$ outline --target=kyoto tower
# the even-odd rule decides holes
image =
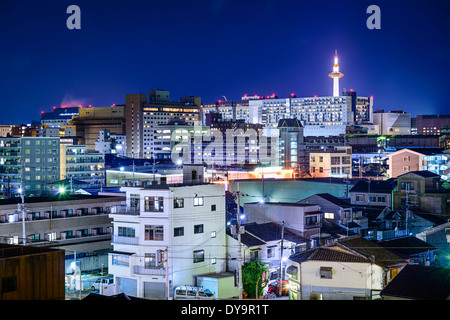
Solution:
[[[334,58],[334,61],[333,72],[329,74],[329,78],[330,76],[333,80],[333,96],[336,97],[340,95],[339,92],[339,78],[343,77],[343,73],[339,72],[337,50],[336,50]]]

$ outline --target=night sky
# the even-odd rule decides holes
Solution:
[[[425,0],[417,1],[392,0],[388,1],[344,0],[291,1],[285,0],[202,0],[128,1],[0,0],[0,105],[2,112],[0,122],[4,124],[20,124],[40,119],[40,111],[51,111],[52,107],[70,104],[101,107],[124,103],[126,94],[145,93],[154,88],[170,90],[172,101],[188,95],[200,96],[203,102],[213,102],[226,96],[228,100],[239,100],[244,94],[277,95],[284,98],[294,92],[298,97],[332,96],[332,81],[327,75],[331,71],[334,52],[338,50],[341,71],[344,75],[340,82],[342,88],[353,89],[361,96],[374,95],[374,109],[404,110],[413,114],[450,113],[450,105],[447,99],[450,69],[450,1]],[[77,4],[81,10],[81,30],[69,30],[66,26],[67,6]],[[366,8],[373,3],[381,8],[381,30],[368,30]]]

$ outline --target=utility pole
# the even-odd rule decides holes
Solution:
[[[279,283],[279,295],[281,298],[282,292],[282,285],[283,275],[282,277],[283,271],[283,249],[284,231],[285,223],[283,220],[281,225],[282,227],[281,235],[280,252],[280,264]]]
[[[239,300],[243,300],[243,291],[242,270],[242,261],[241,240],[241,232],[240,211],[240,193],[239,188],[236,193],[237,199],[237,220],[238,226],[237,230],[239,247]]]
[[[18,206],[22,214],[22,231],[23,241],[23,245],[26,245],[27,243],[26,235],[25,222],[25,205],[24,200],[25,196],[24,175],[24,162],[22,158],[22,162],[21,185],[20,191],[21,195],[21,202]]]

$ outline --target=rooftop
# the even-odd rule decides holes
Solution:
[[[387,296],[417,300],[448,300],[450,297],[450,269],[447,268],[435,267],[411,264],[404,267],[387,285],[380,293],[381,296]]]

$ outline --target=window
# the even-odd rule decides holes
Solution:
[[[403,159],[404,162],[410,161],[410,157],[408,156],[404,156]]]
[[[414,190],[414,182],[402,182],[401,185],[401,189],[404,190]]]
[[[112,255],[112,265],[123,266],[129,266],[129,257],[127,256],[116,255]]]
[[[212,205],[211,206],[211,211],[216,211],[216,205],[214,204]]]
[[[197,250],[193,252],[193,256],[194,262],[195,263],[203,262],[204,260],[204,250]]]
[[[386,202],[386,197],[384,196],[377,196],[377,202]]]
[[[174,198],[174,208],[184,208],[184,199],[180,199],[176,198],[175,200]]]
[[[175,228],[174,229],[174,235],[175,237],[180,236],[184,236],[184,227],[177,227]]]
[[[408,166],[403,166],[403,172],[409,172],[410,171],[410,167]]]
[[[211,234],[211,238],[216,238],[216,231],[212,231]]]
[[[305,220],[305,225],[308,226],[317,225],[318,221],[318,217],[316,216],[309,216],[311,217],[306,217]]]
[[[195,197],[194,200],[194,206],[203,206],[204,202],[204,198],[202,197]]]
[[[325,212],[324,215],[325,218],[328,219],[334,219],[334,213],[329,212]]]
[[[145,211],[148,212],[163,212],[164,210],[163,201],[163,197],[145,197]]]
[[[321,280],[322,279],[332,279],[332,268],[330,267],[320,267],[320,271],[319,271]]]
[[[160,241],[164,240],[164,227],[161,225],[145,225],[145,240],[151,240]]]
[[[147,269],[156,267],[156,254],[154,253],[145,253],[144,262],[144,268]]]
[[[124,227],[118,227],[118,236],[127,237],[135,237],[135,230],[134,228]]]
[[[376,196],[369,196],[369,202],[376,202],[377,198]]]
[[[204,232],[204,228],[203,224],[198,224],[200,225],[194,225],[194,234],[202,233]]]
[[[276,257],[275,256],[275,247],[268,247],[267,250],[267,257],[268,259]]]
[[[364,195],[362,194],[356,194],[355,196],[355,200],[358,201],[364,201]]]

